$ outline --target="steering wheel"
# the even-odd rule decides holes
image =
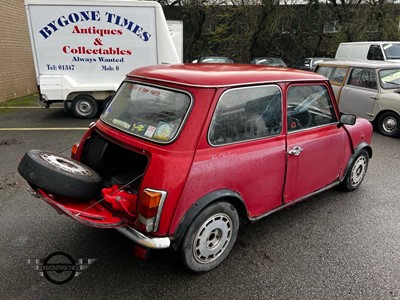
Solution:
[[[319,100],[321,96],[325,94],[324,90],[310,95],[305,99],[294,109],[296,113],[300,112],[304,112],[305,111],[317,101]]]
[[[301,111],[296,111],[296,107],[289,107],[288,110],[288,129],[291,130],[306,128],[307,128],[311,125],[312,121],[312,117],[311,113],[307,110]]]

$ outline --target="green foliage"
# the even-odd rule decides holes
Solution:
[[[232,58],[237,62],[248,62],[254,56],[278,56],[291,63],[308,56],[334,56],[337,47],[340,42],[347,41],[377,40],[399,40],[399,9],[397,4],[389,4],[386,0],[381,1],[361,2],[357,1],[327,0],[326,4],[316,0],[309,0],[306,5],[293,5],[289,2],[285,5],[280,5],[278,0],[265,0],[255,3],[250,0],[225,2],[233,5],[211,5],[206,1],[175,2],[175,6],[163,7],[168,19],[184,20],[184,53],[185,61],[190,61],[200,55],[213,54],[223,55]],[[335,23],[339,31],[334,33],[324,33],[324,24],[329,21]]]

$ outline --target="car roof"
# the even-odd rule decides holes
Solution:
[[[398,68],[400,67],[400,61],[399,63],[386,61],[358,60],[336,60],[332,61],[323,61],[319,63],[318,62],[318,66],[349,66],[356,67],[375,68],[389,68],[393,67]]]
[[[145,67],[134,70],[127,75],[128,79],[140,78],[143,79],[154,79],[160,81],[174,83],[191,86],[210,87],[237,86],[258,83],[296,81],[294,82],[305,81],[326,81],[326,77],[312,72],[282,67],[272,67],[263,65],[245,64],[178,64],[176,65],[158,65]]]

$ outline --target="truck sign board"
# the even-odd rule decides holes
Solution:
[[[85,117],[84,113],[79,115],[79,107],[74,108],[74,99],[82,95],[92,97],[94,101],[104,100],[115,92],[125,75],[133,69],[140,67],[165,63],[179,63],[180,59],[174,45],[161,7],[158,3],[150,1],[110,0],[83,1],[65,0],[61,1],[35,0],[25,0],[38,84],[40,88],[42,102],[71,101],[73,112],[79,117]]]

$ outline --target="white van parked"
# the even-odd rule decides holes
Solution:
[[[400,62],[400,42],[396,41],[372,41],[368,42],[351,42],[343,43],[339,44],[336,54],[335,59],[340,60],[370,60],[391,61]]]
[[[46,107],[55,102],[63,102],[66,109],[70,107],[75,116],[83,118],[93,118],[112,97],[127,73],[136,68],[144,66],[162,64],[173,64],[181,62],[172,38],[161,6],[154,1],[110,0],[25,0],[25,4],[32,47],[40,101]]]

